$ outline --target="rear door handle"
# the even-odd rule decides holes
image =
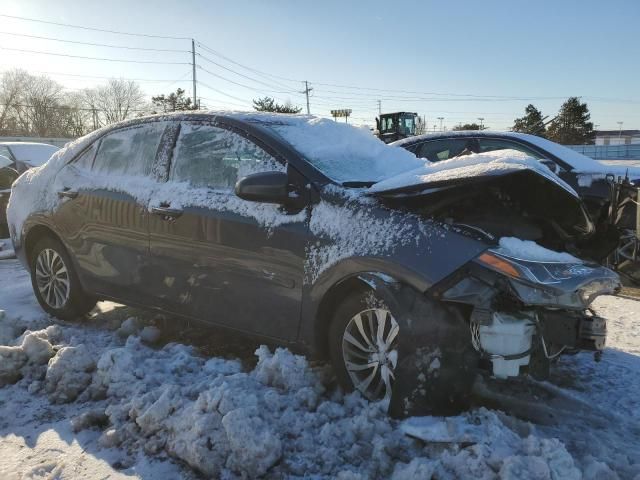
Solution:
[[[166,207],[151,207],[151,213],[157,215],[164,217],[175,218],[179,217],[184,211],[179,209],[174,209]]]
[[[70,198],[72,199],[77,197],[78,195],[78,191],[68,190],[70,189],[66,189],[64,190],[58,191],[57,193],[60,198]]]

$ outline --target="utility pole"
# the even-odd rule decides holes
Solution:
[[[306,96],[306,102],[307,110],[307,114],[310,115],[309,95],[309,94],[313,89],[308,86],[308,83],[305,79],[304,83],[305,85],[305,89],[301,92],[299,93],[304,93]]]
[[[483,130],[484,129],[483,126],[484,117],[478,117],[478,119],[480,122],[480,130]]]
[[[377,100],[378,108],[379,116],[381,116],[381,100]]]
[[[196,89],[196,74],[195,51],[195,42],[193,38],[192,41],[192,71],[193,93],[193,106],[194,110],[199,108],[197,100]]]
[[[440,130],[442,133],[443,129],[443,123],[444,117],[437,117],[437,118],[440,122]]]

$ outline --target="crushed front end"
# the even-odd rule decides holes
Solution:
[[[500,247],[487,250],[433,290],[434,295],[443,301],[467,305],[469,309],[469,340],[480,355],[484,366],[497,378],[506,378],[528,373],[539,379],[547,378],[551,361],[563,354],[586,350],[594,351],[596,361],[600,358],[606,339],[606,321],[594,313],[590,306],[594,299],[600,295],[615,293],[620,287],[619,277],[613,271],[596,264],[585,263],[577,259],[552,260],[544,259],[529,260]]]

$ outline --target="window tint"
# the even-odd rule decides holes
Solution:
[[[416,151],[416,155],[421,158],[425,158],[433,162],[450,159],[464,153],[478,152],[478,140],[473,138],[451,138],[431,141],[421,144]]]
[[[151,123],[114,132],[103,137],[100,143],[93,167],[96,172],[123,175],[148,175],[151,171],[165,123]]]
[[[480,139],[480,151],[483,152],[498,151],[496,150],[511,149],[516,150],[524,153],[534,158],[539,159],[545,158],[543,156],[532,150],[518,143],[500,139]]]
[[[284,171],[284,166],[278,162],[270,155],[252,142],[237,134],[217,127],[199,124],[185,123],[181,129],[174,153],[170,174],[170,180],[188,182],[195,187],[207,187],[226,190],[232,189],[237,181],[248,174],[266,171]]]
[[[92,168],[94,158],[97,147],[97,142],[95,142],[73,161],[73,165],[79,168],[87,169],[88,170]]]

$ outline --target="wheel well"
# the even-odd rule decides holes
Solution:
[[[30,262],[32,250],[39,240],[45,237],[50,237],[59,240],[59,238],[50,228],[43,225],[36,225],[29,230],[25,238],[24,245],[24,249],[27,260]]]
[[[328,333],[333,314],[340,303],[346,298],[356,292],[371,290],[371,286],[358,277],[351,277],[332,286],[324,295],[317,310],[315,326],[315,333],[316,353],[322,358],[328,358],[329,344]]]

